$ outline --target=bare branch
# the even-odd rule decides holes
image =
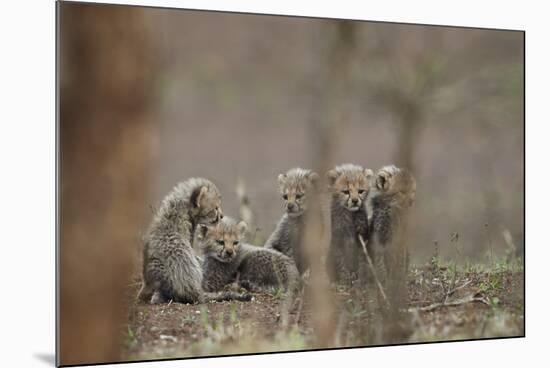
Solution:
[[[369,266],[371,270],[378,288],[381,295],[387,305],[390,306],[390,304],[383,287],[380,282],[375,269],[374,265],[366,247],[366,244],[362,236],[359,233],[358,237],[360,242],[362,246],[363,252],[364,253]]]
[[[447,292],[447,296],[451,296],[452,294],[468,285],[473,281],[470,279],[460,286],[454,288]]]
[[[408,309],[409,312],[420,311],[431,311],[441,307],[457,306],[473,302],[480,302],[488,305],[489,304],[484,297],[475,296],[479,293],[473,293],[463,298],[448,302],[438,303],[434,303],[425,307],[411,308]]]

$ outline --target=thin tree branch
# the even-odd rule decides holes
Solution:
[[[359,233],[358,237],[360,242],[368,264],[371,270],[378,288],[381,295],[388,307],[390,304],[383,287],[380,282],[375,269],[374,265],[370,256],[367,250],[366,244],[362,236]]]
[[[480,302],[485,304],[489,304],[485,298],[476,296],[478,294],[476,293],[467,296],[463,298],[455,300],[450,302],[436,303],[423,307],[413,308],[409,308],[409,312],[418,311],[431,311],[441,307],[457,306],[473,302]]]

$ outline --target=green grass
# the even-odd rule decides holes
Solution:
[[[131,348],[137,344],[138,340],[136,334],[130,325],[127,325],[127,329],[123,342],[126,348]]]

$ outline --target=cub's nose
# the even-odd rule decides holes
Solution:
[[[357,198],[353,198],[352,200],[352,204],[356,205],[357,203],[358,205],[359,199]]]
[[[294,210],[296,206],[294,203],[288,203],[287,205],[287,209],[290,210]]]
[[[232,249],[226,249],[225,252],[227,256],[232,256],[234,254],[234,250]]]

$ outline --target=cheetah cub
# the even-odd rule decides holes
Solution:
[[[317,182],[319,178],[318,174],[310,170],[299,168],[292,168],[287,173],[278,175],[279,189],[285,204],[285,212],[276,227],[274,231],[265,243],[265,248],[273,249],[282,253],[291,258],[295,261],[298,271],[302,274],[310,267],[302,249],[302,240],[305,223],[305,215],[307,211],[308,194]]]
[[[345,164],[336,167],[326,173],[331,194],[331,240],[326,263],[328,275],[332,282],[351,284],[360,277],[366,277],[366,261],[362,252],[362,247],[357,237],[361,234],[364,239],[368,239],[369,228],[366,201],[370,188],[370,184],[373,174],[372,170],[353,164]]]
[[[274,250],[243,243],[247,229],[247,224],[243,221],[238,222],[231,218],[225,217],[215,225],[199,225],[197,237],[198,246],[201,250],[204,258],[203,263],[203,289],[210,291],[222,290],[225,286],[237,281],[239,285],[253,292],[270,291],[275,288],[280,288],[286,291],[294,291],[297,286],[299,275],[292,259]]]
[[[202,287],[202,270],[200,260],[192,249],[193,230],[200,224],[215,224],[223,217],[221,207],[221,196],[216,186],[207,179],[199,178],[192,178],[177,185],[163,200],[159,209],[155,214],[144,240],[143,259],[143,284],[139,294],[139,299],[145,302],[158,303],[170,300],[183,303],[201,303],[213,300],[250,300],[250,295],[229,292],[225,293],[209,293],[204,291]]]
[[[408,170],[389,165],[380,169],[376,175],[374,189],[371,194],[370,200],[372,209],[371,230],[368,245],[374,260],[379,278],[383,280],[397,272],[406,272],[408,265],[408,256],[407,243],[404,238],[404,219],[410,207],[414,204],[416,192],[416,182],[412,174]]]

